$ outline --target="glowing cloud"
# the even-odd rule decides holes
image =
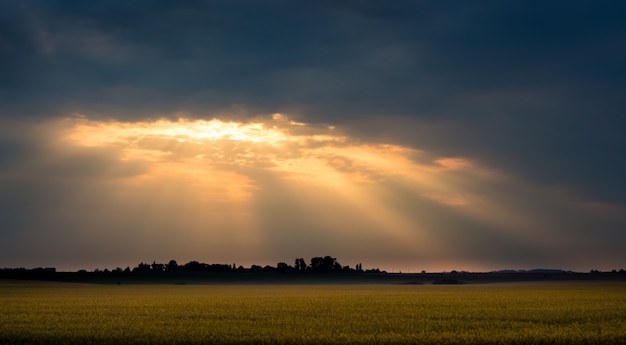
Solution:
[[[572,217],[570,222],[546,213],[533,205],[537,200],[562,214],[581,209],[591,215],[602,211],[553,192],[533,187],[464,157],[438,157],[418,149],[394,144],[369,142],[345,135],[337,127],[312,125],[291,120],[282,113],[245,122],[217,119],[189,119],[130,122],[92,120],[81,116],[30,127],[29,131],[43,143],[41,157],[18,164],[0,176],[1,184],[20,186],[14,193],[17,197],[35,181],[59,199],[45,206],[36,219],[21,220],[26,228],[51,228],[76,242],[74,253],[93,245],[93,241],[110,242],[123,254],[119,260],[167,259],[194,260],[236,260],[241,263],[271,263],[293,257],[338,253],[359,262],[369,260],[385,267],[401,260],[409,267],[431,263],[428,269],[445,269],[449,263],[462,261],[465,268],[482,267],[506,255],[512,262],[531,253],[541,262],[551,258],[550,249],[557,244],[565,250],[587,240],[578,236],[581,222]],[[50,197],[37,192],[33,200],[44,200]]]
[[[340,189],[362,184],[372,184],[391,179],[406,179],[428,191],[423,197],[450,205],[458,205],[460,198],[433,197],[449,193],[452,188],[446,180],[451,174],[472,171],[473,165],[463,158],[438,158],[434,160],[435,164],[428,163],[429,158],[420,151],[398,145],[361,143],[336,133],[334,127],[321,128],[309,127],[305,123],[291,121],[283,114],[274,114],[270,119],[247,123],[218,120],[194,120],[186,119],[128,123],[92,121],[84,118],[65,119],[66,128],[62,140],[67,144],[74,146],[107,148],[115,152],[122,161],[140,161],[151,165],[143,178],[159,179],[157,176],[176,175],[199,186],[207,186],[207,176],[212,176],[216,185],[244,190],[263,187],[254,183],[254,176],[244,176],[243,169],[261,169],[278,173],[285,179],[297,180],[301,183],[331,186]]]
[[[458,179],[472,169],[472,165],[460,158],[430,158],[421,151],[396,145],[363,143],[340,134],[335,127],[315,127],[289,120],[285,115],[275,114],[270,118],[247,123],[218,120],[194,120],[186,119],[131,123],[94,121],[83,118],[67,119],[63,140],[68,145],[75,146],[107,148],[122,161],[140,162],[147,167],[143,174],[127,179],[125,184],[134,188],[150,185],[153,191],[167,189],[174,183],[179,193],[187,189],[187,198],[195,202],[201,200],[213,204],[230,202],[251,217],[259,217],[251,210],[259,195],[270,190],[284,190],[275,198],[291,198],[308,212],[309,219],[300,221],[313,223],[338,237],[337,232],[363,238],[372,237],[382,241],[392,241],[389,246],[405,247],[407,251],[431,252],[441,246],[425,226],[428,215],[417,207],[412,212],[400,211],[385,203],[384,198],[395,198],[390,186],[405,186],[417,199],[434,201],[444,206],[468,205],[468,199],[453,195],[458,187],[450,183],[454,178]],[[357,219],[369,219],[366,225]],[[289,217],[288,213],[273,217]],[[262,176],[274,176],[270,181]]]

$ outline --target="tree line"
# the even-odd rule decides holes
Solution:
[[[332,272],[341,273],[356,273],[360,272],[373,273],[382,273],[378,268],[364,270],[361,263],[358,264],[353,268],[348,265],[341,265],[335,257],[327,256],[322,257],[313,257],[308,264],[303,258],[296,258],[292,266],[284,262],[280,262],[275,266],[268,265],[264,266],[257,265],[253,265],[248,268],[234,264],[208,264],[195,261],[191,261],[180,266],[175,260],[171,260],[167,263],[158,263],[154,261],[150,264],[142,262],[133,268],[128,267],[125,269],[117,268],[111,272],[142,273],[181,272],[211,272],[215,273],[230,272],[270,272],[293,273],[302,273],[306,272],[317,273],[328,273]],[[107,270],[101,271],[97,269],[97,272],[110,272]]]
[[[268,272],[291,273],[328,273],[332,272],[339,273],[357,273],[361,272],[370,273],[387,273],[376,268],[364,270],[361,262],[353,268],[347,265],[341,265],[336,258],[329,256],[322,257],[313,257],[308,264],[303,258],[296,258],[292,266],[284,262],[280,262],[275,266],[268,265],[264,266],[257,265],[253,265],[247,268],[240,265],[232,264],[210,264],[193,261],[183,264],[178,264],[176,260],[171,260],[167,263],[158,263],[154,260],[152,264],[141,262],[136,266],[132,268],[130,266],[123,269],[119,267],[111,270],[97,268],[92,271],[82,270],[73,273],[99,273],[136,274],[146,273],[155,274],[161,273],[184,272],[196,273],[207,272],[217,273],[232,272]],[[56,273],[56,269],[52,267],[43,268],[39,267],[34,269],[18,268],[0,268],[0,274],[4,275],[13,273],[20,274],[29,274],[46,275]]]

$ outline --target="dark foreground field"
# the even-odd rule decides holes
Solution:
[[[273,344],[497,344],[626,344],[626,283],[622,281],[523,282],[513,283],[451,285],[375,284],[258,285],[216,284],[176,285],[151,284],[115,285],[2,280],[0,284],[0,344]]]

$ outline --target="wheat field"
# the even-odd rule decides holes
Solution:
[[[570,344],[626,344],[626,282],[580,282],[481,284],[452,286],[416,285],[98,285],[42,282],[0,281],[0,344]]]

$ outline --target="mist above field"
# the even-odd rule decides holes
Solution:
[[[50,266],[70,270],[125,266],[129,263],[171,260],[270,265],[292,258],[331,253],[349,265],[375,266],[388,271],[479,271],[551,267],[569,270],[612,269],[625,262],[626,215],[623,119],[624,69],[624,3],[503,5],[498,2],[435,4],[404,2],[309,3],[305,4],[244,2],[128,3],[27,0],[0,4],[0,253],[0,267]]]

